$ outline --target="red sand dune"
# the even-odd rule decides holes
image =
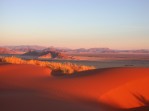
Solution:
[[[51,71],[47,68],[43,68],[38,66],[30,65],[0,65],[0,106],[1,104],[0,110],[3,111],[50,111],[108,111],[142,111],[140,110],[132,109],[130,108],[140,107],[148,104],[149,96],[149,68],[112,68],[100,69],[82,72],[77,73],[73,75],[67,76],[52,76]],[[148,106],[145,110],[146,106],[143,111],[148,111]]]

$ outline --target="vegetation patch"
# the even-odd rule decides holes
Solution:
[[[89,70],[95,69],[96,68],[92,66],[80,65],[75,64],[67,62],[66,63],[54,62],[41,61],[37,60],[24,60],[20,58],[15,57],[11,56],[13,57],[3,57],[2,56],[1,61],[4,62],[15,64],[31,64],[40,66],[45,67],[47,67],[54,71],[60,71],[65,74],[71,74],[75,72],[77,72]]]

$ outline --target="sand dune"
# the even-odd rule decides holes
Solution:
[[[149,105],[148,103],[149,101],[149,74],[148,77],[141,78],[137,80],[132,81],[120,86],[117,88],[113,89],[110,91],[106,93],[103,96],[102,95],[100,100],[105,102],[106,103],[112,104],[116,106],[125,108],[140,107],[145,105]]]
[[[81,72],[72,75],[66,76],[57,76],[53,73],[47,68],[43,68],[38,66],[30,65],[16,65],[9,64],[5,65],[0,65],[0,103],[3,107],[0,107],[1,111],[61,111],[126,111],[138,111],[134,108],[140,107],[145,109],[142,111],[148,111],[148,106],[147,108],[149,97],[149,68],[116,68],[98,69],[89,71]]]

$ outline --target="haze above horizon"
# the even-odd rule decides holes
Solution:
[[[149,1],[147,0],[94,0],[1,0],[0,3],[0,45],[33,45],[52,46],[74,48],[80,48],[103,47],[107,47],[115,49],[149,49]]]

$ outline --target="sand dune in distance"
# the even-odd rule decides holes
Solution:
[[[139,107],[144,109],[143,111],[148,111],[146,106],[148,105],[149,95],[149,68],[114,68],[98,69],[89,71],[81,72],[68,76],[55,76],[54,73],[51,73],[50,69],[32,65],[14,65],[10,64],[8,65],[0,65],[0,103],[1,105],[0,110],[5,111],[65,111],[141,111],[141,110],[132,109]]]

